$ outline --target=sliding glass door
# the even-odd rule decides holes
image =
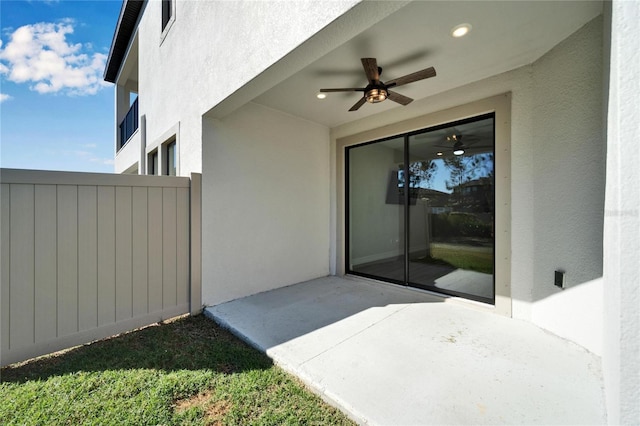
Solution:
[[[371,276],[399,283],[405,283],[405,221],[404,198],[401,179],[402,170],[397,167],[403,160],[405,142],[404,137],[401,137],[358,146],[358,150],[350,149],[348,154],[349,242],[349,269],[367,276]]]
[[[347,148],[347,270],[351,273],[486,302],[494,302],[494,115],[481,116]]]

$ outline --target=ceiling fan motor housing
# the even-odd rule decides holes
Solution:
[[[388,93],[384,84],[378,83],[373,83],[368,85],[365,89],[365,97],[367,102],[372,103],[376,103],[384,101],[388,97]]]

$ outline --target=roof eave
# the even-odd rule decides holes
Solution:
[[[117,77],[138,22],[145,0],[123,0],[117,24],[112,41],[103,77],[105,81],[115,83]]]

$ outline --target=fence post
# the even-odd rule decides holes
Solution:
[[[190,253],[190,312],[192,316],[201,313],[202,309],[202,293],[201,288],[202,282],[202,263],[201,240],[202,231],[201,226],[201,173],[191,173],[190,220]]]

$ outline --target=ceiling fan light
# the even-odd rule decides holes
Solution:
[[[457,156],[463,155],[465,152],[463,143],[460,141],[456,141],[453,147],[453,154]]]
[[[466,23],[455,26],[451,31],[451,35],[456,38],[459,38],[464,36],[470,32],[472,28],[471,24]]]
[[[388,94],[386,90],[384,89],[373,88],[366,92],[366,93],[365,97],[367,102],[372,103],[376,103],[384,101],[387,98]]]

